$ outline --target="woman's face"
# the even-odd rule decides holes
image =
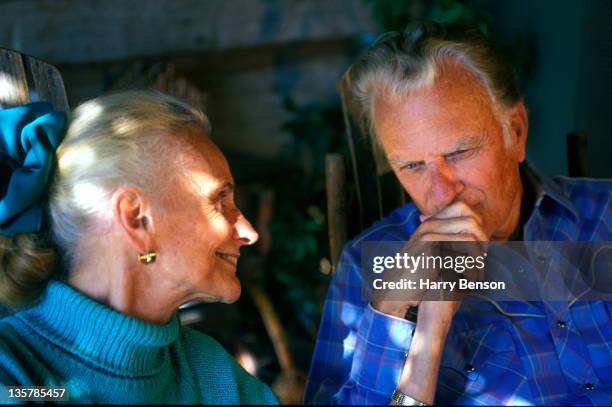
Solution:
[[[166,168],[175,173],[163,175],[170,177],[170,186],[160,198],[161,204],[155,218],[154,247],[158,254],[156,264],[170,289],[180,293],[188,302],[193,300],[232,303],[240,297],[241,286],[236,274],[241,246],[255,243],[259,236],[234,203],[234,183],[226,160],[218,148],[207,137],[191,135],[187,147],[177,157],[169,155],[169,164]]]

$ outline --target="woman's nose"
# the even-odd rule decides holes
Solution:
[[[248,245],[252,245],[258,240],[259,236],[248,220],[241,214],[238,217],[234,226],[234,240],[240,240],[241,244]]]

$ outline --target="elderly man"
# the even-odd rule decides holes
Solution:
[[[478,31],[452,25],[425,24],[403,33],[387,33],[348,71],[346,77],[366,123],[381,144],[396,175],[414,202],[398,209],[347,244],[328,293],[309,378],[305,401],[315,403],[427,405],[432,403],[457,404],[612,404],[612,303],[601,301],[573,301],[552,305],[544,301],[423,301],[394,301],[383,295],[365,301],[360,290],[365,283],[360,267],[363,241],[408,240],[407,251],[415,253],[414,244],[426,241],[607,241],[611,240],[611,182],[547,177],[524,162],[529,119],[511,69],[496,53]],[[418,304],[417,322],[408,317]]]

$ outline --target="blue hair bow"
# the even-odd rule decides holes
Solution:
[[[0,235],[12,235],[16,233],[35,232],[40,231],[43,226],[43,213],[46,200],[47,188],[55,163],[55,152],[66,132],[67,120],[65,112],[57,111],[47,102],[36,102],[31,104],[0,110]]]

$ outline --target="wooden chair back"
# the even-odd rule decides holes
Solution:
[[[37,58],[12,50],[0,47],[0,109],[12,107],[35,101],[49,101],[55,109],[70,112],[62,77],[58,70],[50,64]],[[9,314],[8,310],[0,305],[0,318]]]
[[[69,107],[62,77],[58,70],[52,65],[42,60],[10,49],[0,48],[0,109],[24,104],[35,101],[48,101],[58,110],[69,112]]]

